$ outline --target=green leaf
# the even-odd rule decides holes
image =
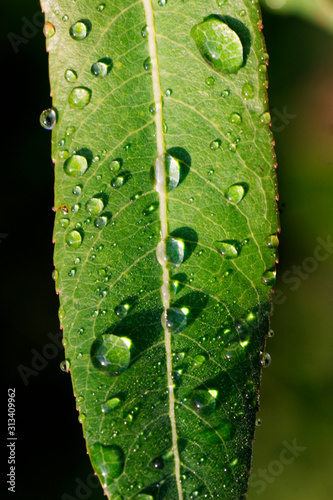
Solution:
[[[250,0],[225,2],[121,0],[103,2],[43,0],[54,110],[56,114],[52,153],[55,165],[55,248],[56,286],[61,302],[59,316],[63,328],[67,362],[64,366],[70,369],[76,401],[91,461],[109,499],[168,500],[199,498],[241,499],[247,488],[262,366],[269,358],[263,354],[265,338],[269,329],[270,297],[275,275],[278,220],[276,205],[275,161],[267,101],[267,63],[258,5]]]

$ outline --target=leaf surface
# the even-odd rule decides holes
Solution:
[[[56,116],[52,153],[55,165],[55,248],[56,288],[60,296],[60,314],[67,360],[87,447],[93,465],[110,500],[239,499],[247,491],[261,371],[265,337],[269,330],[270,296],[275,277],[277,217],[273,143],[268,124],[266,57],[258,5],[250,0],[221,2],[180,1],[116,0],[103,2],[43,0],[50,65],[51,89]]]

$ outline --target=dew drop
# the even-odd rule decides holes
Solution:
[[[150,57],[147,57],[144,62],[143,64],[144,70],[148,71],[152,68],[152,64],[151,59]]]
[[[229,122],[233,124],[238,124],[238,125],[242,123],[242,118],[240,114],[235,112],[229,116]]]
[[[214,390],[194,390],[191,396],[191,403],[193,408],[201,415],[209,415],[213,413],[216,407],[216,400],[218,396],[218,391]]]
[[[221,95],[223,98],[227,98],[230,94],[230,90],[228,89],[224,89],[226,90],[222,91]]]
[[[109,334],[105,334],[99,336],[92,344],[90,353],[93,366],[100,371],[109,376],[117,376],[124,372],[129,366],[131,354],[130,355],[131,342],[129,339]]]
[[[209,86],[214,86],[215,82],[215,81],[214,77],[210,76],[211,77],[207,77],[205,81],[206,85]]]
[[[167,97],[170,97],[171,96],[173,91],[172,90],[171,88],[168,88],[165,93],[166,98]]]
[[[54,25],[49,22],[44,23],[43,32],[46,39],[49,39],[53,37],[55,33],[55,29]]]
[[[262,353],[261,360],[261,365],[265,368],[269,366],[270,366],[271,362],[271,356],[267,353]]]
[[[215,245],[218,251],[224,258],[229,259],[234,259],[238,257],[240,253],[240,251],[241,245],[235,240],[225,240],[223,241],[217,241],[216,240]]]
[[[78,185],[74,187],[72,191],[73,194],[77,196],[80,196],[82,192],[82,186]]]
[[[216,71],[227,73],[235,73],[239,70],[243,63],[243,47],[241,41],[235,31],[217,17],[211,16],[201,23],[194,26],[191,30],[191,35],[200,53],[204,59],[209,65],[213,66]]]
[[[73,177],[78,177],[84,174],[88,168],[88,164],[87,160],[84,156],[78,155],[72,155],[65,161],[64,166],[64,170],[67,175]]]
[[[43,128],[47,130],[52,130],[56,122],[56,114],[54,110],[55,109],[50,108],[43,111],[40,116],[40,123]]]
[[[68,373],[70,370],[70,364],[69,360],[66,359],[60,363],[60,369],[64,372]]]
[[[252,99],[254,96],[254,90],[251,84],[247,83],[245,83],[242,88],[242,94],[245,99]]]
[[[169,268],[175,268],[179,267],[182,263],[184,259],[185,253],[185,245],[183,240],[170,237],[167,237],[164,241],[160,241],[158,245],[156,250],[157,258],[159,262],[163,267],[165,265]]]
[[[102,3],[98,5],[97,10],[97,11],[101,12],[104,11],[104,10],[106,6],[104,3]]]
[[[270,248],[274,248],[274,249],[278,247],[279,245],[279,240],[277,235],[275,234],[268,236],[268,238],[266,240],[266,245]]]
[[[151,204],[142,211],[142,215],[146,216],[150,215],[150,214],[155,212],[159,207],[159,202],[154,202]]]
[[[237,149],[237,144],[235,143],[229,143],[228,146],[229,151],[233,153],[236,153]]]
[[[162,316],[161,321],[163,328],[174,334],[179,333],[185,329],[187,325],[187,315],[189,314],[189,310],[185,307],[181,309],[177,308],[170,308],[163,312]]]
[[[210,143],[210,149],[213,151],[215,151],[219,149],[221,145],[221,141],[220,139],[216,139]]]
[[[70,35],[73,39],[78,41],[82,40],[86,38],[88,34],[88,28],[86,24],[82,21],[78,21],[71,26],[70,31]]]
[[[201,366],[206,360],[205,356],[201,355],[198,355],[194,357],[194,366],[197,367]]]
[[[231,202],[237,204],[243,199],[247,191],[246,186],[245,184],[237,183],[229,187],[225,195],[226,199]]]
[[[60,223],[61,227],[65,228],[66,229],[69,225],[70,222],[69,219],[63,218],[61,220],[60,218]]]
[[[91,90],[87,88],[83,87],[77,87],[73,89],[69,95],[68,100],[70,107],[75,108],[81,109],[85,107],[89,104],[91,97]]]
[[[141,31],[141,34],[143,38],[148,38],[149,34],[149,30],[147,25],[144,25]]]
[[[141,494],[137,495],[136,499],[139,500],[154,500],[154,499],[151,495],[145,494]]]
[[[103,58],[93,64],[91,68],[91,71],[93,75],[99,78],[102,78],[108,75],[112,68],[112,62],[110,58]]]
[[[103,487],[105,488],[122,474],[124,466],[124,454],[121,448],[117,446],[106,446],[96,442],[91,448],[90,457],[91,457],[91,461],[101,481]]]
[[[263,113],[260,117],[260,121],[262,123],[260,124],[267,125],[271,122],[271,116],[269,112],[267,112]]]
[[[167,4],[167,0],[158,0],[158,5],[163,7]]]
[[[154,164],[151,168],[150,173],[150,179],[155,190],[159,192],[163,192],[165,190],[164,185],[164,179],[165,177],[166,187],[169,192],[173,190],[178,186],[180,178],[180,165],[179,161],[170,155],[168,154],[157,156]]]
[[[102,412],[106,414],[111,412],[115,410],[120,404],[120,399],[115,397],[116,398],[111,398],[107,400],[102,404],[101,408]]]
[[[77,73],[72,69],[66,69],[66,70],[64,75],[67,82],[72,83],[76,81],[77,79]]]
[[[122,188],[121,187],[124,185],[125,181],[125,177],[122,175],[120,174],[118,175],[112,179],[111,184],[112,187],[116,189]]]
[[[276,278],[276,270],[274,269],[269,269],[264,272],[262,276],[262,283],[268,286],[272,286],[275,284]]]
[[[92,197],[86,204],[86,208],[92,216],[93,215],[98,215],[103,211],[104,207],[104,203],[102,199],[96,197]]]
[[[99,216],[101,217],[97,217],[94,221],[94,226],[98,229],[100,230],[107,226],[108,221],[108,218],[105,216]]]
[[[121,319],[125,318],[126,317],[128,313],[130,308],[130,304],[125,303],[123,304],[119,304],[114,310],[115,314]]]
[[[71,230],[66,236],[66,243],[72,248],[79,248],[82,242],[82,237],[80,232],[76,230]]]

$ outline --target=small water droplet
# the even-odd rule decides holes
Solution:
[[[163,328],[174,334],[179,333],[185,329],[187,325],[187,315],[189,314],[189,310],[185,307],[181,309],[173,307],[166,310],[162,315],[161,321]]]
[[[225,240],[223,241],[217,241],[216,240],[215,245],[218,251],[224,258],[229,259],[234,259],[238,257],[240,253],[240,249],[241,247],[240,243],[235,240]]]
[[[271,356],[267,353],[262,353],[261,360],[261,365],[265,368],[269,366],[270,366],[271,362]]]
[[[216,402],[218,395],[218,391],[214,390],[194,390],[191,396],[191,403],[194,409],[201,415],[209,415],[213,413],[216,407]]]
[[[55,33],[55,29],[54,25],[49,22],[44,23],[43,32],[46,39],[49,39],[53,37]]]
[[[86,203],[86,208],[92,216],[93,215],[98,215],[103,211],[104,207],[104,203],[102,199],[101,198],[93,197]]]
[[[68,126],[66,129],[66,136],[70,136],[70,135],[74,134],[74,133],[76,130],[77,129],[73,126]]]
[[[270,248],[274,248],[274,249],[278,247],[279,245],[279,240],[277,235],[275,234],[269,236],[268,237],[265,242],[266,242],[266,245]]]
[[[134,203],[135,202],[142,196],[143,193],[144,192],[140,191],[136,193],[130,198],[130,201]]]
[[[130,304],[125,303],[123,304],[119,304],[114,310],[115,314],[121,319],[125,318],[127,315],[130,309]]]
[[[153,496],[146,494],[141,494],[137,495],[137,496],[135,500],[154,500]]]
[[[262,423],[260,418],[257,418],[255,422],[255,424],[257,427],[261,426]]]
[[[165,465],[163,457],[157,457],[152,460],[152,466],[154,469],[161,470],[163,469]]]
[[[252,99],[254,96],[254,90],[251,84],[247,83],[245,83],[242,88],[242,93],[244,98],[247,99]]]
[[[236,33],[228,25],[223,22],[216,16],[211,16],[193,27],[190,33],[200,53],[206,62],[219,72],[234,73],[239,70],[243,63],[243,47],[241,41]]]
[[[115,410],[120,404],[121,402],[119,398],[115,397],[107,400],[102,404],[101,408],[102,412],[106,414],[111,412]]]
[[[180,178],[180,165],[179,161],[170,155],[166,154],[157,157],[154,164],[151,168],[150,173],[150,179],[155,190],[159,192],[164,192],[165,188],[163,181],[165,177],[166,187],[169,192],[173,190],[178,186]]]
[[[60,150],[58,153],[58,158],[62,160],[64,160],[68,158],[69,157],[69,153],[68,150]]]
[[[104,10],[106,6],[104,3],[102,3],[98,5],[97,10],[97,11],[101,12],[104,11]]]
[[[93,75],[99,78],[103,78],[109,74],[112,68],[112,60],[109,58],[103,58],[93,64],[91,68],[91,71]]]
[[[99,216],[101,217],[97,217],[94,221],[94,226],[98,229],[100,230],[107,226],[108,221],[108,218],[105,216]]]
[[[205,81],[206,85],[209,86],[214,86],[215,82],[215,81],[214,77],[210,76],[211,77],[207,77]]]
[[[82,242],[82,237],[80,232],[76,230],[71,230],[66,236],[66,243],[72,248],[79,248]]]
[[[121,187],[124,185],[125,181],[125,177],[122,175],[120,174],[118,175],[112,179],[111,184],[112,187],[116,189],[122,188]]]
[[[158,5],[163,7],[167,4],[167,0],[158,0]]]
[[[64,170],[67,175],[73,177],[78,177],[83,175],[86,171],[88,167],[88,163],[86,158],[83,156],[74,154],[67,159],[64,164]]]
[[[144,62],[143,65],[144,69],[147,71],[148,71],[152,68],[152,64],[151,59],[150,57],[147,57]]]
[[[88,27],[85,22],[81,21],[78,21],[71,26],[70,31],[70,36],[75,40],[80,41],[86,38],[88,34]]]
[[[238,124],[238,125],[242,123],[242,118],[240,114],[235,112],[229,116],[229,122],[233,124]]]
[[[40,116],[40,123],[43,128],[47,130],[51,130],[53,129],[56,122],[56,114],[54,110],[55,109],[50,108],[43,111]]]
[[[109,334],[104,334],[96,338],[91,347],[91,360],[94,367],[108,376],[117,376],[124,372],[128,367],[130,363],[131,353],[130,355],[131,342],[129,339]]]
[[[201,355],[198,355],[194,357],[194,366],[197,367],[201,366],[206,360],[205,356]]]
[[[262,283],[268,286],[272,286],[275,284],[276,278],[276,270],[274,269],[269,269],[264,272],[262,276]]]
[[[87,106],[89,103],[91,99],[91,90],[87,88],[83,87],[77,87],[73,89],[69,95],[68,100],[70,107],[75,108],[81,109]]]
[[[159,262],[163,267],[165,265],[169,268],[174,268],[179,267],[182,263],[184,259],[185,253],[185,245],[183,240],[170,237],[167,237],[164,241],[160,241],[158,245],[156,250],[157,258]]]
[[[229,151],[233,153],[236,153],[237,149],[237,144],[235,143],[229,143],[228,146]]]
[[[154,202],[152,203],[142,211],[142,214],[145,216],[151,215],[150,214],[155,212],[159,207],[159,202]]]
[[[210,143],[210,149],[214,151],[218,150],[220,148],[221,144],[221,140],[220,139],[216,139]]]
[[[167,97],[170,97],[171,96],[173,91],[172,90],[171,88],[168,88],[165,93],[166,98]]]
[[[78,419],[79,423],[83,424],[86,419],[86,415],[84,413],[80,413],[78,417]]]
[[[149,107],[149,112],[153,115],[157,114],[156,113],[156,108],[155,103],[152,103]]]
[[[237,204],[243,199],[247,191],[247,185],[246,185],[242,183],[236,183],[229,187],[225,195],[226,199],[231,202]]]
[[[224,89],[226,90],[222,91],[221,95],[223,98],[227,98],[230,94],[230,90],[228,89]]]
[[[260,122],[265,125],[268,125],[271,121],[271,116],[269,112],[267,112],[263,113],[260,117]]]
[[[149,34],[149,30],[147,25],[144,25],[141,31],[141,34],[143,38],[148,38]]]
[[[66,359],[60,363],[60,369],[64,372],[68,373],[70,370],[70,364],[69,360]]]
[[[72,83],[76,81],[77,79],[77,73],[72,69],[66,69],[66,70],[64,75],[67,82]]]

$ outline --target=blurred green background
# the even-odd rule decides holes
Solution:
[[[253,474],[248,493],[248,500],[331,500],[333,496],[333,394],[333,248],[330,254],[317,239],[327,242],[333,235],[333,36],[312,24],[292,16],[281,16],[263,10],[264,32],[270,57],[269,74],[270,81],[269,96],[276,143],[282,231],[273,321],[274,337],[268,340],[267,350],[272,356],[271,366],[264,370],[261,394],[260,425],[257,430],[254,448]],[[103,495],[92,475],[72,394],[70,376],[60,371],[59,364],[64,357],[62,349],[51,340],[49,333],[56,335],[59,331],[57,314],[58,302],[52,279],[53,168],[50,156],[50,134],[39,126],[39,113],[50,105],[46,49],[38,0],[2,0],[0,10],[2,61],[3,142],[2,146],[0,234],[2,329],[2,380],[1,403],[6,413],[7,389],[15,386],[17,402],[17,437],[16,498],[39,500],[103,499]],[[26,373],[26,386],[17,369],[19,365],[32,369],[36,353],[48,358],[36,365],[33,373]],[[324,260],[318,261],[313,257],[320,247]],[[3,426],[2,437],[4,451],[6,432]],[[296,445],[293,455],[287,448]],[[8,471],[6,466],[2,468],[3,477]]]

